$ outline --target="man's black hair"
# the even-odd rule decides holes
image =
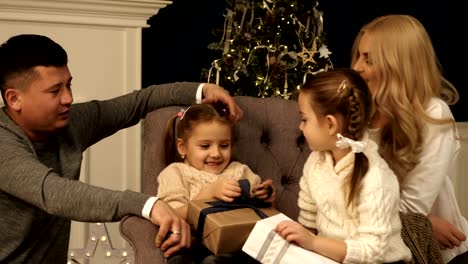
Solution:
[[[24,73],[36,66],[54,66],[59,67],[67,65],[68,59],[66,51],[58,44],[46,36],[31,34],[23,34],[21,35],[13,36],[0,46],[0,87],[3,98],[7,80]]]

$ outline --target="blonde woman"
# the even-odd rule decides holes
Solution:
[[[352,66],[365,80],[370,88],[375,108],[370,124],[371,136],[379,145],[379,151],[398,177],[400,183],[401,199],[400,210],[404,212],[418,212],[427,215],[431,221],[442,251],[442,255],[445,263],[468,263],[468,243],[465,236],[468,232],[468,222],[461,214],[456,200],[452,180],[455,176],[459,151],[461,147],[453,116],[448,106],[457,102],[458,94],[454,86],[444,78],[429,36],[422,24],[414,17],[406,15],[387,15],[375,19],[364,26],[356,37],[352,52]]]

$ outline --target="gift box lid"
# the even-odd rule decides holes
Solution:
[[[240,209],[235,209],[207,215],[204,226],[203,238],[205,238],[215,231],[220,228],[228,229],[238,227],[238,228],[247,227],[251,230],[257,221],[262,219],[255,211],[250,208],[242,208]],[[213,206],[208,203],[213,201],[211,200],[198,200],[194,201],[190,201],[188,206],[187,221],[195,230],[197,229],[200,213],[203,209],[211,207]],[[260,210],[268,216],[272,216],[280,212],[270,206],[269,208],[260,208]],[[216,218],[212,216],[216,214]]]

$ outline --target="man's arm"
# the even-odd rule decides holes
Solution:
[[[208,83],[176,82],[176,83],[150,86],[144,89],[138,90],[126,95],[121,96],[108,100],[87,102],[73,105],[72,110],[72,120],[78,121],[72,123],[72,129],[77,131],[78,141],[82,143],[83,150],[102,139],[115,133],[121,129],[135,125],[150,112],[156,109],[172,105],[190,105],[196,103],[212,103],[220,101],[224,104],[228,106],[231,120],[238,121],[242,116],[242,111],[234,99],[228,92],[219,86]]]
[[[77,221],[90,222],[101,222],[118,221],[124,216],[129,214],[140,215],[144,204],[149,197],[149,195],[137,192],[129,191],[116,191],[86,184],[80,181],[60,176],[51,169],[47,167],[29,153],[25,153],[21,149],[17,149],[16,155],[6,155],[4,150],[1,155],[2,165],[0,168],[0,190],[14,197],[43,210],[48,213]]]
[[[189,105],[195,103],[195,98],[199,83],[181,82],[176,83],[150,86],[146,88],[135,91],[131,93],[107,100],[94,100],[89,102],[74,104],[71,109],[71,119],[70,128],[73,132],[82,151],[104,138],[109,136],[120,130],[137,124],[150,112],[156,109],[172,105]]]

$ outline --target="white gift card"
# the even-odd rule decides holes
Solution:
[[[326,264],[339,264],[337,262],[311,251],[302,248],[294,244],[291,244],[277,234],[274,230],[278,223],[284,220],[292,220],[284,214],[281,213],[276,215],[260,220],[255,224],[254,228],[250,234],[242,249],[246,253],[260,262],[264,264],[292,264],[303,263]]]

